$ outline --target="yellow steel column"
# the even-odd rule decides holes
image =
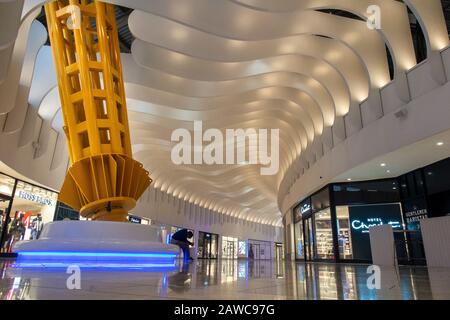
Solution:
[[[67,138],[71,163],[58,200],[80,211],[82,216],[96,220],[126,221],[128,211],[134,207],[137,200],[151,183],[148,173],[139,162],[132,159],[132,154],[118,38],[114,6],[95,0],[57,0],[47,4],[45,8],[50,39],[57,72],[58,84],[64,119],[64,130]]]

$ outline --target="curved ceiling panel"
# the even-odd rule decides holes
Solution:
[[[299,26],[298,31],[295,26],[286,25],[285,29],[279,28],[287,22],[281,17],[270,15],[252,10],[245,21],[251,21],[248,33],[243,39],[236,39],[232,35],[242,35],[244,28],[239,32],[232,31],[237,27],[232,18],[222,26],[219,22],[211,21],[205,22],[206,16],[199,19],[183,19],[177,16],[178,20],[174,20],[150,13],[136,10],[129,17],[130,30],[137,38],[175,51],[184,53],[188,50],[197,54],[191,54],[197,57],[199,50],[211,56],[216,56],[214,49],[244,41],[258,41],[271,40],[306,34],[335,39],[350,47],[363,60],[370,75],[373,86],[379,88],[387,84],[390,80],[385,47],[385,43],[379,33],[368,29],[365,22],[335,16],[315,11],[301,12],[302,17],[295,17],[294,25]],[[228,1],[210,1],[208,6],[221,6]],[[211,32],[211,29],[221,29],[223,26],[223,32],[219,33]],[[151,1],[148,10],[154,9]],[[148,30],[159,30],[149,34]],[[267,35],[261,38],[260,34]],[[265,17],[259,17],[261,13]],[[162,14],[155,9],[157,13]]]
[[[124,54],[122,58],[134,154],[151,173],[155,187],[182,200],[237,217],[270,224],[280,224],[280,213],[277,203],[293,181],[315,161],[317,155],[332,147],[335,139],[345,139],[343,124],[364,101],[376,105],[380,89],[391,81],[386,47],[392,56],[397,94],[403,99],[402,83],[405,72],[417,64],[408,19],[407,6],[413,11],[424,29],[429,51],[439,50],[448,45],[448,37],[439,12],[438,0],[271,0],[105,0],[135,10],[129,17],[129,27],[136,39],[132,45],[130,54]],[[0,103],[0,114],[8,115],[7,129],[13,131],[19,128],[26,117],[40,127],[39,138],[49,140],[49,127],[61,132],[62,119],[54,69],[49,48],[45,46],[38,50],[43,41],[42,29],[29,50],[25,44],[33,18],[37,15],[44,0],[27,0],[22,8],[22,1],[3,1],[0,5],[2,17],[11,23],[11,30],[0,33],[0,93],[4,98]],[[175,165],[171,160],[171,151],[175,144],[170,138],[175,129],[185,128],[194,136],[194,123],[197,119],[203,121],[203,129],[279,129],[279,170],[274,176],[261,176],[260,169],[264,166],[244,163],[229,165]],[[366,24],[369,5],[378,5],[381,11],[382,22],[380,30],[370,30]],[[28,71],[34,68],[31,86],[27,84],[28,104],[21,100],[21,69]],[[42,156],[49,144],[43,141],[43,149],[37,155]],[[31,139],[30,128],[21,133]],[[60,156],[56,162],[64,163]]]

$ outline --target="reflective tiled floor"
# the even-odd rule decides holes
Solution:
[[[240,299],[363,299],[450,299],[450,269],[428,269],[424,267],[402,267],[398,269],[381,269],[381,289],[370,290],[367,285],[368,274],[366,265],[307,264],[276,261],[240,261],[233,260],[215,261],[199,260],[186,265],[180,264],[170,270],[158,271],[143,269],[138,267],[114,269],[87,269],[81,266],[81,290],[71,290],[67,288],[68,275],[65,268],[19,267],[12,261],[0,260],[0,299]]]

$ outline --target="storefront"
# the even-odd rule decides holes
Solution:
[[[246,240],[239,240],[238,243],[238,258],[247,258],[248,256],[248,244]]]
[[[381,180],[355,183],[337,184],[332,186],[337,222],[337,231],[339,260],[371,261],[371,255],[369,233],[369,228],[373,226],[388,224],[392,226],[397,246],[397,254],[400,258],[406,255],[406,244],[405,233],[402,232],[405,228],[397,179]]]
[[[330,260],[334,259],[334,249],[332,221],[328,188],[326,188],[301,202],[294,210],[294,222],[296,257],[298,259],[309,261],[318,260]]]
[[[272,258],[272,254],[271,250],[273,243],[267,241],[251,240],[251,238],[248,242],[248,258],[252,260],[267,260]]]
[[[311,197],[312,216],[307,219],[306,224],[309,236],[310,234],[308,243],[309,247],[309,253],[307,256],[307,260],[331,260],[334,258],[333,235],[332,222],[330,204],[330,200],[328,188],[326,188]]]
[[[197,257],[201,259],[217,259],[218,255],[218,240],[219,236],[216,234],[204,232],[200,231],[198,237],[198,242]]]
[[[394,231],[394,237],[398,261],[403,264],[425,264],[425,257],[420,227],[420,220],[429,218],[450,215],[450,157],[443,160],[405,174],[396,178],[379,180],[330,184],[322,190],[303,200],[293,209],[295,251],[297,260],[331,260],[338,261],[371,262],[369,235],[369,227],[384,224],[390,224]]]
[[[238,257],[238,238],[223,236],[222,237],[222,258],[227,259],[237,259]]]
[[[1,252],[6,253],[11,252],[12,247],[15,242],[23,240],[37,240],[45,224],[54,220],[58,194],[50,190],[18,180],[0,173],[0,222]]]
[[[311,215],[311,205],[310,198],[307,198],[297,206],[294,210],[294,222],[295,244],[295,249],[296,259],[300,260],[305,258],[305,241],[303,225],[303,215],[305,219]]]
[[[339,261],[370,262],[372,258],[370,249],[369,228],[377,225],[390,224],[395,232],[395,237],[398,255],[402,256],[406,255],[406,235],[403,231],[405,227],[404,223],[397,179],[389,179],[387,180],[334,184],[328,186],[300,203],[294,210],[296,256],[297,260],[316,261]]]

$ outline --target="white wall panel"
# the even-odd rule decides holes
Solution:
[[[431,91],[436,88],[440,86],[432,76],[431,67],[429,61],[424,61],[408,72],[408,76],[407,74],[412,99],[419,97],[424,94]]]
[[[383,109],[385,114],[395,111],[399,108],[404,105],[404,102],[399,98],[395,84],[393,82],[381,89],[381,96]]]
[[[427,263],[428,267],[450,267],[450,216],[446,216],[444,217],[432,218],[421,220],[421,229]]]

